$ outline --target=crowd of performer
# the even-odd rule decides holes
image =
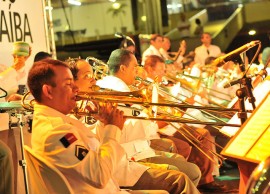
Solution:
[[[186,53],[186,41],[181,41],[178,52],[170,52],[170,38],[157,34],[151,34],[150,39],[150,46],[143,52],[140,65],[134,54],[136,50],[134,41],[128,37],[119,48],[112,52],[107,62],[108,68],[107,75],[97,80],[94,76],[92,64],[81,58],[62,61],[52,59],[50,54],[41,51],[35,58],[35,62],[28,73],[27,86],[36,101],[34,107],[31,140],[31,146],[33,151],[55,166],[65,176],[75,193],[127,193],[131,190],[164,190],[170,193],[193,193],[208,192],[219,193],[229,191],[226,186],[215,181],[214,175],[218,175],[218,167],[220,163],[215,144],[215,134],[203,124],[190,124],[160,121],[142,120],[130,118],[126,119],[124,115],[132,113],[132,109],[139,113],[135,116],[147,117],[154,112],[160,112],[186,119],[194,117],[200,121],[211,121],[215,120],[198,109],[190,108],[165,108],[159,107],[155,110],[150,110],[142,105],[125,103],[124,99],[117,104],[110,102],[105,103],[84,101],[77,93],[82,92],[92,92],[95,85],[110,91],[129,92],[152,87],[152,91],[157,87],[159,98],[164,101],[168,100],[191,105],[228,107],[235,96],[236,90],[240,87],[236,85],[227,88],[223,87],[232,80],[240,78],[244,73],[235,62],[229,62],[213,67],[212,62],[223,54],[219,47],[211,44],[211,35],[204,32],[201,36],[201,45],[195,48],[193,52]],[[24,65],[29,56],[25,57],[15,57],[13,65],[0,74],[0,87],[9,92],[6,101],[20,100],[22,97],[12,90],[20,78],[19,71]],[[0,175],[6,179],[0,182],[0,193],[14,193],[12,165],[10,157],[10,151],[4,143],[0,142],[1,157],[0,166]],[[270,52],[266,49],[262,55],[263,63],[248,73],[254,75],[264,68],[270,56]],[[92,112],[96,110],[96,114],[85,116],[80,116],[74,113],[79,110]],[[223,121],[230,118],[223,116]],[[138,76],[141,80],[139,84],[137,80]],[[269,72],[269,66],[265,69]]]

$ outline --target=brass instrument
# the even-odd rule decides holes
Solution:
[[[94,77],[96,80],[100,79],[108,74],[108,69],[109,71],[108,65],[104,62],[94,57],[90,57],[90,56],[86,58],[86,60],[92,67],[94,71]]]
[[[105,103],[109,103],[136,104],[140,105],[146,108],[153,106],[162,107],[170,107],[182,109],[190,108],[199,109],[204,109],[224,111],[232,111],[233,109],[220,108],[216,107],[208,107],[196,106],[178,103],[168,101],[161,103],[153,103],[149,101],[149,96],[146,89],[141,90],[132,92],[122,92],[114,91],[100,92],[96,91],[92,92],[78,92],[77,96],[77,100],[86,100],[101,102]],[[222,126],[241,127],[237,124],[229,124],[221,122],[203,122],[190,119],[179,118],[149,117],[143,117],[125,116],[126,118],[137,119],[157,121],[176,122],[180,123],[201,124],[217,126]],[[33,98],[28,104],[25,102],[26,97],[32,93],[28,92],[24,96],[21,101],[22,107],[28,110],[33,111],[33,106],[35,102]],[[75,112],[75,114],[89,116],[89,112]],[[94,112],[91,114],[95,114]]]
[[[184,108],[189,108],[208,109],[206,108],[214,109],[218,109],[215,107],[209,107],[195,106],[170,102],[157,103],[153,103],[149,101],[149,95],[146,89],[131,92],[104,91],[104,92],[97,91],[87,92],[78,92],[77,96],[77,100],[86,101],[90,101],[107,103],[126,104],[139,104],[146,108],[154,106],[160,107],[165,106],[163,107]],[[171,123],[169,124],[176,123],[186,123],[195,124],[214,125],[225,126],[240,127],[240,125],[214,122],[203,122],[190,119],[181,118],[168,114],[164,117],[165,114],[159,113],[155,116],[152,116],[152,112],[149,111],[148,117],[136,116],[123,116],[127,119],[137,119],[155,121],[161,121]],[[200,145],[200,141],[195,138],[192,134],[189,134],[189,130],[182,131],[179,129],[177,129],[187,140],[204,153],[211,161],[216,162],[208,153],[218,157],[219,161],[224,160],[224,158],[215,153],[211,153],[211,149],[206,154],[202,149],[203,145]],[[89,116],[93,115],[98,114],[98,111],[94,112],[90,112],[81,108],[75,108],[72,113],[78,116]],[[25,94],[22,100],[22,106],[28,110],[33,110],[34,101],[30,101],[30,104],[26,104],[24,101],[29,94],[29,92]],[[220,111],[227,111],[224,109],[220,109]],[[96,85],[94,89],[99,89]]]
[[[115,91],[102,93],[104,92],[78,92],[77,96],[78,100],[86,100],[102,102],[107,103],[112,103],[133,104],[137,104],[147,108],[151,106],[164,107],[169,107],[183,109],[189,108],[200,109],[204,109],[224,111],[237,111],[233,109],[220,108],[216,107],[206,107],[189,105],[170,101],[166,101],[161,103],[153,103],[149,101],[149,94],[147,94],[147,89],[143,89],[138,91],[132,92],[117,92]],[[163,118],[153,117],[140,117],[126,116],[126,118],[140,119],[147,120],[160,121],[175,122],[184,123],[201,124],[219,126],[225,126],[240,127],[240,125],[234,124],[229,124],[222,122],[202,122],[194,120],[189,119],[177,118],[167,118],[161,117]],[[89,113],[79,113],[87,115]]]
[[[167,101],[167,103],[174,103],[174,104],[180,101],[181,102],[184,104],[189,105],[192,107],[186,107],[189,108],[194,107],[195,109],[195,106],[191,105],[187,102],[182,99],[181,99],[176,95],[173,94],[174,92],[168,90],[168,88],[161,85],[159,87],[159,92],[160,94],[171,98],[174,99],[173,102]],[[223,112],[222,111],[222,115],[226,114],[224,112],[228,113],[237,111],[235,110],[237,109],[228,109],[220,106],[217,106],[221,108],[215,108],[213,109],[208,106],[204,106],[206,107],[202,109],[207,109],[207,111],[205,110],[201,110],[201,112],[213,118],[218,121],[225,123],[224,121],[209,112],[215,112],[219,111],[223,108],[223,110],[227,110]],[[148,86],[152,83],[139,77],[136,77],[136,80],[138,80],[145,84],[147,86]],[[189,85],[187,86],[197,87],[196,84],[200,85],[197,83],[194,85],[192,85],[188,82],[181,82],[184,86]],[[195,119],[196,119],[194,116],[187,113],[184,113],[191,117]],[[188,98],[190,98],[183,94],[178,94],[181,96]],[[201,108],[199,108],[203,106],[196,106],[197,109],[201,109]],[[192,94],[193,92],[194,91],[190,91],[191,90],[187,88],[187,90],[191,92]],[[201,104],[201,103],[196,101],[196,103]],[[173,107],[176,108],[177,106]],[[184,85],[185,83],[186,85]],[[187,87],[183,87],[185,88]]]
[[[98,87],[97,88],[98,91],[93,91],[91,92],[87,91],[77,92],[77,100],[86,101],[92,101],[108,103],[125,104],[138,104],[145,108],[149,108],[149,110],[152,106],[161,107],[171,107],[175,109],[179,109],[179,110],[188,108],[201,109],[209,109],[221,111],[236,111],[231,109],[222,109],[215,107],[208,107],[196,106],[178,103],[177,102],[165,101],[161,103],[155,103],[151,102],[149,97],[148,90],[144,89],[136,91],[130,92],[120,92],[109,90],[111,91],[99,91]],[[233,124],[229,124],[222,122],[206,122],[200,121],[193,119],[187,119],[179,117],[175,117],[169,114],[165,115],[159,112],[157,116],[153,116],[152,112],[148,110],[148,114],[146,117],[130,116],[124,116],[125,118],[130,119],[137,119],[155,121],[162,121],[172,123],[183,123],[198,124],[218,126],[225,126],[240,127],[240,125]],[[89,62],[94,60],[95,65],[99,66],[103,66],[106,68],[93,67],[95,71],[99,72],[103,75],[107,75],[107,72],[103,71],[108,67],[105,63],[97,59],[89,56],[86,60]],[[98,111],[94,112],[89,112],[86,110],[79,108],[74,110],[73,114],[80,116],[88,116],[98,114]],[[197,144],[200,144],[196,138],[185,134],[189,134],[186,131],[182,132],[184,137],[190,138],[188,141],[195,145],[201,147]],[[22,103],[24,108],[26,107],[33,110],[33,103],[26,105],[23,101]]]
[[[270,156],[267,158],[258,165],[253,172],[250,177],[247,184],[246,194],[266,194],[270,193]]]
[[[26,92],[23,96],[21,100],[21,106],[25,109],[29,111],[33,111],[34,103],[35,103],[35,99],[33,99],[27,102],[29,103],[26,103],[26,100],[29,96],[30,95],[32,94],[30,92]]]
[[[184,104],[180,104],[173,102],[166,101],[162,103],[153,103],[148,100],[145,100],[145,97],[140,97],[136,99],[135,100],[135,96],[123,93],[124,97],[114,96],[112,92],[110,96],[105,97],[102,95],[97,93],[96,92],[97,96],[92,95],[95,93],[84,93],[78,93],[79,98],[85,101],[96,101],[116,103],[120,103],[131,104],[140,104],[144,107],[148,108],[152,106],[158,106],[158,111],[157,116],[153,116],[152,112],[148,110],[148,116],[144,117],[124,116],[125,118],[136,119],[148,120],[155,121],[161,121],[171,123],[175,122],[182,123],[199,124],[208,125],[212,125],[216,126],[217,125],[221,126],[228,125],[224,121],[220,122],[209,122],[194,120],[197,118],[192,119],[188,119],[180,118],[182,114],[175,117],[175,111],[184,112],[180,109],[187,108],[192,108],[205,109],[201,106],[195,106]],[[196,138],[189,134],[189,130],[182,131],[182,129],[177,129],[187,140],[201,151],[203,146]],[[181,80],[182,85],[186,86],[186,88],[192,88],[192,92],[198,92],[200,85],[202,79],[197,78],[193,83],[185,79]],[[174,113],[171,112],[165,115],[163,110],[161,114],[160,108],[164,110],[164,106],[171,107],[173,108],[170,108]],[[82,116],[92,114],[96,114],[96,112],[89,113],[89,112],[78,111],[76,114]],[[217,153],[211,153],[210,149],[210,156],[207,153],[205,154],[212,162],[217,163],[212,159],[211,155],[215,155]],[[138,79],[136,80],[140,83],[144,82],[147,80]],[[225,159],[218,155],[219,161]],[[151,83],[143,85],[148,87]],[[231,109],[225,111],[236,111]],[[222,110],[220,109],[212,108],[215,110]],[[193,81],[194,77],[190,76]],[[178,79],[181,79],[180,75]],[[185,128],[188,128],[187,124]],[[185,77],[190,77],[188,75]],[[101,63],[103,67],[104,65]]]
[[[111,95],[107,96],[102,94],[94,93],[87,93],[83,92],[83,93],[80,92],[76,95],[82,100],[86,100],[104,102],[116,103],[135,104],[139,104],[145,107],[153,106],[164,107],[162,106],[169,107],[174,107],[178,104],[174,103],[174,104],[163,102],[165,103],[152,103],[146,100],[145,95],[145,90],[140,91],[132,92],[131,91],[129,95],[127,92],[119,92],[119,94],[111,96]],[[174,122],[183,123],[199,124],[214,125],[219,125],[219,123],[203,122],[193,120],[189,119],[180,118],[169,114],[164,114],[159,112],[157,117],[150,115],[148,117],[128,116],[124,116],[125,118],[130,119],[136,119],[156,121],[168,122],[172,127]],[[225,159],[220,155],[216,153],[209,149],[207,154],[203,149],[204,147],[199,140],[190,133],[190,129],[183,130],[176,128],[176,130],[186,138],[188,142],[189,142],[197,148],[207,157],[213,162],[216,163],[216,162],[211,156],[217,157],[220,165],[221,161]],[[90,112],[78,112],[74,114],[82,116],[87,116]],[[194,106],[186,105],[186,106],[182,104],[181,107],[190,107],[194,108]],[[200,109],[205,107],[198,106]],[[220,125],[224,125],[224,123],[220,123]],[[91,114],[97,114],[92,112]],[[186,125],[184,129],[188,127]],[[210,108],[215,108],[214,106]],[[163,116],[166,115],[166,117]]]
[[[201,83],[203,83],[205,78],[197,77],[185,74],[179,74],[174,75],[170,73],[168,73],[164,76],[168,79],[171,80],[176,83],[178,82],[181,83],[181,87],[190,92],[195,96],[197,94],[198,94],[204,90],[206,90],[207,95],[203,95],[203,98],[207,99],[210,104],[216,106],[225,108],[226,107],[213,101],[211,97],[213,97],[227,102],[227,100],[213,94],[209,94],[209,91],[212,91],[219,94],[226,95],[228,95],[220,91],[204,86],[205,85]],[[205,105],[200,102],[196,101],[196,103],[203,105]],[[187,98],[189,98],[188,97],[182,94],[179,95],[181,95]]]
[[[170,73],[166,73],[165,77],[168,79],[173,81],[174,82],[179,82],[181,83],[181,87],[183,87],[187,89],[191,89],[193,91],[191,92],[197,93],[200,87],[201,82],[201,78],[197,78],[196,80],[193,78],[187,76],[187,78],[188,78],[192,79],[192,82],[187,79],[183,76],[177,75],[179,74],[175,75],[174,75]]]

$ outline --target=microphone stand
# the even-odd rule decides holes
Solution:
[[[247,117],[247,113],[245,107],[245,98],[248,97],[250,103],[252,104],[253,110],[256,108],[255,103],[255,97],[253,95],[252,91],[251,78],[244,76],[241,80],[240,84],[244,86],[236,91],[236,94],[239,99],[239,104],[240,110],[239,108],[238,116],[240,119],[242,124],[246,121]]]
[[[249,102],[252,104],[253,110],[256,108],[255,102],[256,100],[252,92],[252,87],[253,89],[251,82],[251,78],[246,76],[246,73],[244,73],[244,75],[240,80],[240,84],[243,86],[236,91],[236,95],[239,99],[239,107],[238,118],[240,118],[242,125],[247,119],[247,114],[245,106],[245,98],[248,97]],[[245,72],[245,66],[244,64],[240,66],[240,70],[243,72]]]

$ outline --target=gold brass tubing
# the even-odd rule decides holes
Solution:
[[[226,126],[235,127],[239,127],[242,125],[236,124],[223,123],[211,122],[206,122],[193,120],[185,119],[178,119],[164,118],[152,117],[148,117],[130,116],[124,115],[124,118],[129,119],[134,119],[145,120],[156,121],[173,122],[181,123],[198,124],[210,125],[219,126]],[[86,112],[74,112],[74,114],[81,116],[89,116],[91,115],[98,114],[98,112],[94,112],[90,113]]]
[[[186,131],[190,132],[188,131],[192,130],[199,135],[201,134],[195,130],[187,125],[183,125],[183,127]],[[216,143],[212,141],[207,138],[203,137],[205,139],[216,146],[222,149],[223,149],[223,147]],[[187,128],[189,129],[186,129]]]
[[[201,106],[189,105],[181,103],[173,103],[175,102],[167,103],[154,103],[145,101],[141,99],[138,100],[140,101],[135,101],[136,99],[132,101],[133,100],[129,100],[121,101],[115,98],[106,98],[106,96],[102,96],[102,94],[99,94],[103,97],[91,96],[84,95],[87,93],[82,93],[84,94],[83,96],[79,94],[77,97],[82,100],[95,100],[103,102],[123,103],[128,104],[140,104],[144,106],[144,107],[153,106],[165,106],[170,107],[185,108],[189,108],[205,110],[209,110],[226,111],[238,111],[238,109],[233,109],[214,107],[205,107]],[[127,96],[125,96],[126,98],[130,98]],[[124,95],[123,97],[124,98]]]
[[[159,86],[160,91],[159,89],[159,91],[164,92],[165,95],[170,95],[168,96],[172,97],[177,100],[181,100],[180,101],[185,103],[187,104],[189,103],[185,102],[177,97],[171,94],[170,93],[167,88],[165,88],[161,86]],[[142,82],[146,85],[148,85],[153,84],[150,81],[142,79],[143,78],[137,77],[136,76],[136,80],[138,80]],[[224,121],[217,117],[207,112],[202,110],[202,112],[222,122],[224,122]],[[188,97],[182,94],[179,94],[182,96],[188,98]],[[191,117],[192,117],[196,119],[194,116],[187,114]],[[190,91],[190,92],[194,93],[191,91]],[[196,102],[198,103],[197,100]],[[200,102],[199,104],[201,104]],[[233,109],[232,111],[234,111]]]
[[[204,86],[198,85],[199,88],[198,89],[202,87],[203,88],[214,91],[214,92],[219,93],[223,95],[229,96],[230,97],[229,95],[225,93],[211,88]],[[181,77],[181,75],[187,77],[188,77],[194,80],[200,79],[198,80],[204,79],[206,78],[202,78],[189,75],[185,74],[180,74]],[[181,80],[185,78],[180,78],[174,77],[170,75],[169,75],[172,80],[179,81],[181,84]],[[217,98],[219,98],[223,100],[226,100],[224,99],[223,99],[214,95],[210,94],[213,96]],[[175,75],[178,76],[179,76],[179,74]],[[167,76],[166,74],[165,77]]]
[[[222,156],[217,154],[218,153],[212,152],[212,151],[208,149],[208,150],[212,155],[217,157],[219,161],[219,163],[218,163],[204,151],[199,145],[200,145],[202,145],[199,141],[199,144],[198,146],[195,142],[193,142],[189,137],[188,138],[186,134],[177,127],[171,123],[168,123],[177,130],[177,132],[178,132],[185,138],[195,147],[201,152],[211,161],[219,166],[220,166],[221,163],[222,165],[222,161],[226,159]],[[197,143],[198,141],[193,135],[192,138],[193,136],[196,140]]]
[[[217,117],[211,114],[210,113],[203,110],[201,110],[201,112],[206,114],[222,122],[224,122],[224,121]],[[164,89],[161,87],[160,86],[161,91],[166,92],[164,93],[176,99],[177,100],[179,100],[183,102],[182,100],[167,92],[168,91],[163,91],[166,89]],[[209,111],[211,107],[208,107],[204,106],[204,108],[198,108],[196,107],[201,107],[203,106],[196,106],[195,109],[207,109]],[[236,110],[224,108],[222,109],[229,111],[236,111]],[[223,108],[218,107],[212,107],[213,108],[219,108],[214,110],[219,110]],[[187,114],[190,116],[196,119],[194,116]],[[187,104],[189,103],[185,102],[183,103]],[[189,108],[193,108],[191,107],[186,107]],[[189,105],[192,106],[194,105]],[[180,108],[179,106],[178,108]],[[238,112],[238,109],[237,110]]]
[[[25,103],[26,99],[26,98],[32,93],[28,92],[24,94],[21,100],[21,104],[23,108],[29,111],[33,111],[33,107],[34,99],[30,100],[28,104]]]

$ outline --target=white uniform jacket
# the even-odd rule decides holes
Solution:
[[[34,108],[34,114],[31,144],[32,142],[32,149],[38,154],[42,156],[57,167],[65,176],[71,185],[75,193],[103,193],[105,194],[126,192],[124,191],[120,191],[118,184],[112,178],[113,173],[117,167],[119,162],[126,158],[126,155],[123,149],[118,142],[120,137],[121,131],[116,126],[108,125],[104,127],[102,136],[99,139],[79,121],[71,118],[47,106],[36,104]]]
[[[148,140],[152,139],[156,139],[159,138],[158,133],[157,135],[158,125],[155,123],[150,121],[133,119],[129,119],[125,122],[124,126],[120,140],[120,142],[127,152],[128,156],[134,156],[135,154],[142,153],[142,151],[148,151],[152,150],[150,147]],[[130,90],[126,83],[124,82],[120,79],[114,76],[107,76],[102,79],[103,80],[98,80],[97,83],[98,86],[124,92],[129,92]],[[141,112],[139,116],[146,116],[142,113]],[[149,158],[150,157],[154,155],[149,155],[149,153],[147,153]]]
[[[147,140],[159,138],[158,134],[157,136],[158,125],[151,121],[132,119],[128,119],[125,123],[120,142],[125,143],[133,140],[142,139],[149,139]],[[127,86],[125,82],[118,78],[114,76],[107,76],[102,79],[103,80],[98,80],[97,83],[98,86],[105,88],[113,89],[114,90],[124,92],[130,92],[130,88]],[[142,111],[141,116],[147,116]],[[137,130],[133,130],[133,129],[133,128]]]
[[[113,174],[115,179],[121,187],[122,186],[126,186],[126,187],[135,185],[135,184],[139,179],[144,172],[149,168],[146,166],[133,161],[129,155],[126,156],[128,157],[123,157],[121,161],[115,169],[115,171]],[[102,122],[98,121],[96,123],[92,124],[85,123],[85,117],[81,117],[79,120],[83,123],[84,123],[87,128],[97,135],[97,137],[101,137],[105,135],[106,131],[104,129],[105,126]]]
[[[142,59],[142,64],[143,66],[147,57],[148,56],[152,55],[156,55],[162,57],[163,59],[163,57],[159,51],[160,50],[156,49],[153,45],[151,45],[143,52]]]
[[[211,56],[212,57],[219,57],[219,56],[221,53],[221,51],[219,47],[215,45],[211,45],[208,47],[207,47],[203,45],[200,46],[195,48],[195,62],[200,64],[203,65],[205,64],[205,60],[206,58]]]
[[[17,91],[18,87],[17,75],[18,75],[17,71],[13,68],[9,67],[11,68],[8,68],[4,71],[0,73],[0,87],[6,91],[8,93],[12,93]],[[5,95],[4,94],[1,90],[0,95],[1,96]]]

